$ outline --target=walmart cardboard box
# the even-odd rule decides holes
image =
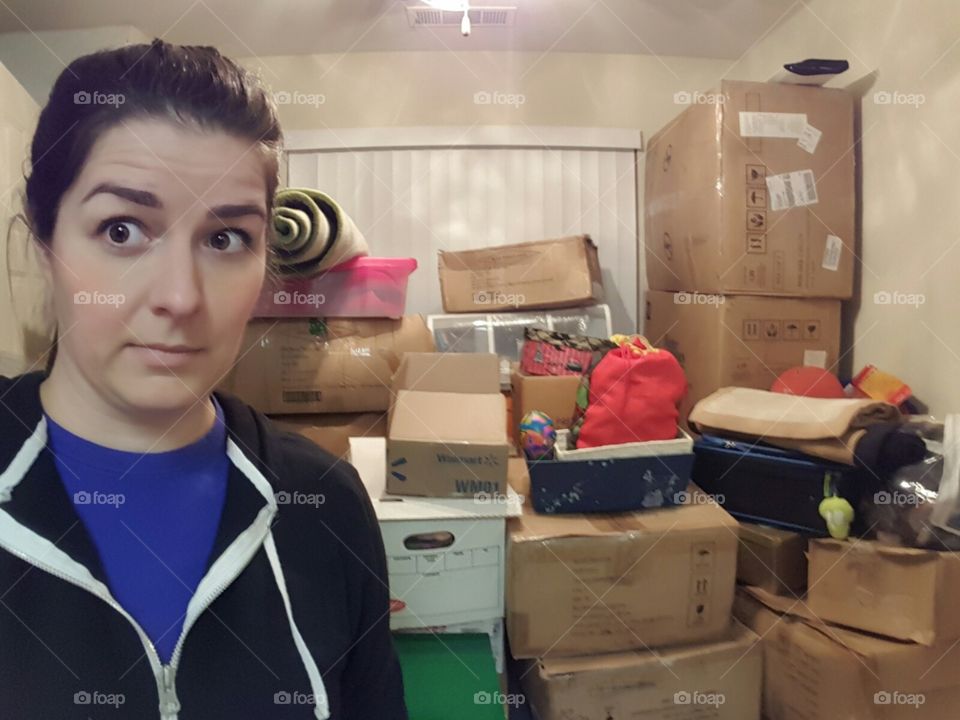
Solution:
[[[889,546],[875,541],[844,542],[824,539],[811,541],[809,547],[809,605],[811,610],[825,620],[894,638],[929,645],[960,639],[960,615],[955,607],[960,596],[960,557],[955,553]]]
[[[770,720],[938,720],[955,717],[960,700],[960,645],[952,642],[932,647],[895,641],[826,624],[803,603],[791,598],[776,596],[755,588],[738,590],[734,608],[735,616],[760,636],[763,649],[763,714]]]
[[[735,584],[737,545],[737,522],[715,503],[699,503],[632,513],[587,515],[539,515],[527,504],[522,515],[508,521],[507,628],[513,657],[526,658],[581,655],[716,640],[728,629]]]
[[[495,354],[408,353],[404,357],[392,383],[393,400],[388,423],[388,491],[395,494],[440,497],[472,497],[480,493],[502,497],[507,491],[507,461],[510,447],[506,430],[506,401],[500,391],[499,358]]]
[[[649,287],[658,290],[851,298],[853,289],[855,212],[854,97],[845,90],[787,84],[723,81],[712,93],[700,94],[680,115],[650,139],[645,152],[645,226],[646,264]]]
[[[220,387],[233,393],[262,412],[282,414],[383,412],[389,408],[391,397],[390,382],[405,352],[430,352],[435,348],[432,336],[419,314],[395,320],[375,318],[352,319],[330,318],[256,319],[248,323],[236,365]]]
[[[490,312],[504,310],[561,308],[603,303],[603,289],[597,247],[588,235],[561,238],[456,252],[447,251],[439,253],[439,274],[444,311],[448,313]]]
[[[521,681],[538,720],[609,720],[613,718],[643,718],[647,720],[760,720],[762,658],[758,638],[752,631],[735,621],[723,639],[707,644],[569,658],[541,659],[526,664]]]
[[[689,385],[688,392],[680,406],[681,418],[685,419],[696,402],[718,389],[727,386],[749,387],[768,390],[779,375],[790,368],[805,365],[816,365],[836,372],[840,349],[841,305],[839,301],[820,299],[762,297],[741,295],[729,296],[700,293],[647,291],[644,334],[659,347],[667,349],[675,355],[683,368]]]

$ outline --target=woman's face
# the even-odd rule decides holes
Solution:
[[[94,388],[120,403],[146,410],[186,410],[217,384],[233,364],[265,273],[266,185],[265,158],[256,145],[221,132],[201,133],[164,120],[140,119],[127,121],[103,133],[95,143],[78,178],[63,196],[46,264],[51,275],[59,334],[57,363],[70,362]]]

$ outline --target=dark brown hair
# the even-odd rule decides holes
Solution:
[[[86,55],[73,61],[58,77],[40,116],[31,147],[31,172],[26,179],[25,216],[35,240],[49,247],[63,195],[79,175],[94,143],[105,131],[127,119],[146,117],[164,118],[200,129],[225,132],[261,145],[268,159],[266,204],[269,218],[279,180],[279,161],[283,138],[273,98],[256,77],[211,47],[173,45],[156,38],[149,44],[131,45]],[[46,366],[51,369],[56,354],[56,337]]]

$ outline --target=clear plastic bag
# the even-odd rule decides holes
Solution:
[[[939,550],[960,550],[960,479],[956,478],[958,444],[954,435],[960,430],[960,416],[948,416],[946,423],[939,423],[929,418],[913,419],[903,426],[904,431],[915,433],[924,439],[928,451],[922,462],[902,467],[892,474],[872,497],[866,497],[860,510],[865,513],[867,526],[874,528],[878,539],[889,544],[909,546]],[[944,441],[949,437],[954,437],[953,443]],[[949,453],[953,452],[952,466]]]

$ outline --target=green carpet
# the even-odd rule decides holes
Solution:
[[[453,634],[443,635],[394,633],[394,641],[403,671],[405,694],[410,720],[504,720],[505,714],[501,703],[500,688],[488,634]]]

